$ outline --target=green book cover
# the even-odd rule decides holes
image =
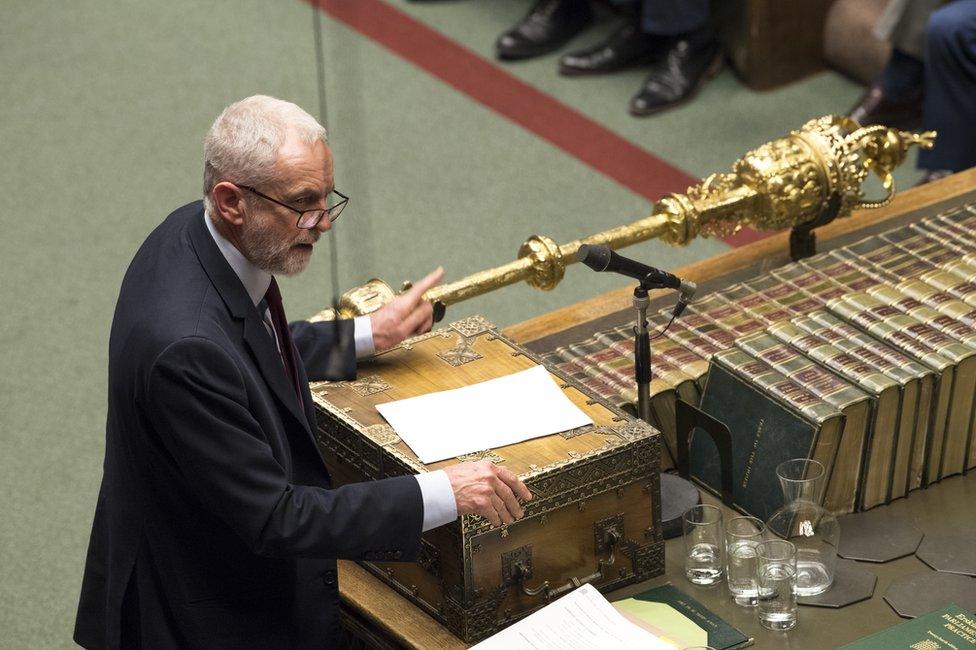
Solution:
[[[953,650],[976,649],[976,615],[955,605],[950,605],[942,609],[931,612],[843,646],[839,650]]]
[[[739,349],[722,352],[713,358],[700,409],[727,425],[732,441],[733,504],[736,508],[765,520],[783,504],[782,490],[775,471],[778,463],[795,458],[814,458],[821,461],[830,472],[836,447],[833,442],[843,416],[836,408],[823,402],[763,362],[755,360]],[[691,434],[689,461],[691,475],[712,492],[719,495],[721,488],[720,458],[715,444],[707,433],[696,429]],[[753,367],[766,369],[762,377],[753,377]],[[782,402],[770,393],[780,389]],[[796,390],[787,402],[787,390]],[[825,425],[832,433],[821,435]],[[727,363],[739,370],[729,369]]]
[[[752,644],[753,640],[726,622],[693,598],[670,584],[665,584],[627,599],[614,602],[613,607],[640,620],[658,632],[663,637],[684,647],[691,645],[706,645],[717,650],[729,650],[743,648]]]

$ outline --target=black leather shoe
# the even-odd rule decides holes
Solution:
[[[905,97],[895,101],[884,92],[880,85],[875,84],[869,88],[850,111],[849,116],[863,126],[878,124],[909,130],[916,128],[921,124],[922,110],[924,93],[921,88]]]
[[[606,41],[590,48],[561,56],[559,70],[561,74],[570,76],[590,74],[598,74],[620,70],[632,65],[651,62],[656,54],[660,54],[662,39],[643,32],[637,24],[626,24],[611,34]]]
[[[555,51],[576,35],[593,21],[593,13],[588,0],[539,0],[522,20],[498,38],[496,42],[496,53],[499,58],[505,60],[515,60],[535,57]]]
[[[722,55],[718,42],[714,39],[695,44],[685,37],[674,40],[666,54],[657,60],[652,71],[637,94],[631,99],[629,109],[631,114],[637,116],[646,116],[680,104],[692,98],[707,79],[716,74],[721,69]]]

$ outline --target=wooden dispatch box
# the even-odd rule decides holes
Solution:
[[[362,363],[355,382],[314,382],[311,387],[316,406],[319,444],[335,485],[436,470],[458,462],[488,458],[516,473],[534,494],[521,521],[495,529],[481,516],[468,516],[425,533],[418,562],[362,562],[364,566],[468,643],[492,634],[587,581],[605,592],[664,573],[659,501],[660,433],[588,392],[582,385],[549,367],[568,397],[594,421],[594,425],[424,466],[375,409],[376,404],[459,387],[510,374],[542,363],[538,357],[505,337],[483,318],[472,317],[407,341]]]

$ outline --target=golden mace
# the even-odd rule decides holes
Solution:
[[[712,174],[682,194],[666,194],[655,206],[651,216],[561,245],[546,236],[533,235],[521,246],[516,260],[431,289],[424,296],[434,304],[435,320],[441,319],[447,306],[523,280],[542,290],[552,290],[563,278],[566,265],[576,262],[576,252],[582,244],[605,244],[615,249],[656,238],[673,245],[685,245],[697,236],[730,236],[746,225],[765,230],[819,226],[837,217],[847,217],[856,208],[877,208],[889,203],[895,192],[892,170],[904,161],[912,144],[931,149],[937,133],[931,131],[917,134],[877,125],[864,127],[846,116],[826,116],[808,121],[801,128],[750,151],[732,165],[731,173]],[[374,279],[343,294],[338,305],[339,318],[349,318],[374,312],[397,295],[385,281]],[[861,186],[871,170],[881,179],[887,195],[880,201],[865,201]],[[311,320],[327,320],[337,317],[332,308],[317,313]]]

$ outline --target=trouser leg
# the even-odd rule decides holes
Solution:
[[[927,53],[925,64],[925,96],[923,114],[923,127],[938,131],[935,148],[919,152],[918,167],[929,170],[942,169],[957,171],[976,165],[976,0],[956,0],[931,14],[928,26]]]

